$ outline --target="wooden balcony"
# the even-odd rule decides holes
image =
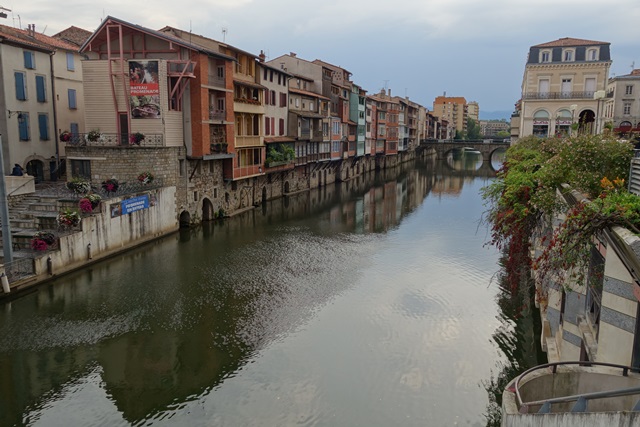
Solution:
[[[264,146],[264,141],[262,136],[241,136],[239,135],[235,137],[235,147],[257,147]]]

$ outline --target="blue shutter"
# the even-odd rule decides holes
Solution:
[[[20,140],[24,141],[28,141],[30,139],[29,136],[29,114],[25,112],[21,112],[22,118],[18,120],[19,126],[19,136]]]
[[[33,52],[29,51],[23,51],[24,59],[24,67],[27,69],[34,69],[35,67],[34,60],[34,56]]]
[[[48,119],[48,115],[46,114],[39,114],[38,118],[39,126],[40,140],[44,141],[49,140]]]
[[[14,74],[15,78],[16,94],[16,99],[21,100],[26,100],[26,94],[24,78],[25,78],[24,74],[21,72],[15,72]]]
[[[79,133],[79,125],[76,123],[70,123],[70,132],[73,136],[77,136]]]
[[[72,71],[76,70],[75,69],[74,61],[74,57],[73,53],[66,52],[67,66],[67,70]]]
[[[43,76],[36,76],[36,87],[37,101],[40,102],[45,102],[46,100],[46,92],[45,77]]]
[[[68,96],[69,108],[71,109],[75,109],[77,108],[76,101],[76,91],[73,89],[68,89]]]

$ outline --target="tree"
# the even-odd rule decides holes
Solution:
[[[481,137],[481,133],[480,135],[481,130],[479,125],[478,124],[475,120],[471,118],[467,118],[467,139],[480,139]]]

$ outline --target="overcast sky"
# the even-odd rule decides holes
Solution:
[[[386,87],[392,90],[392,95],[407,96],[430,109],[435,97],[444,93],[479,102],[481,111],[512,110],[519,96],[526,57],[530,46],[566,37],[571,37],[610,42],[613,61],[611,75],[629,74],[632,62],[640,69],[640,0],[386,0],[177,0],[126,0],[0,0],[0,6],[12,9],[4,25],[36,24],[36,30],[51,35],[71,25],[93,31],[107,15],[154,29],[169,25],[223,41],[223,28],[227,29],[225,42],[257,55],[263,49],[270,59],[293,51],[306,60],[320,59],[343,67],[353,73],[352,80],[371,93]]]

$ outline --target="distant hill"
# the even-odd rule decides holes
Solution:
[[[509,121],[512,113],[511,111],[484,111],[480,110],[480,120],[499,120],[504,119],[508,121]]]

